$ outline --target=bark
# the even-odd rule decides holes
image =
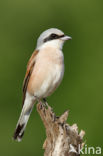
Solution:
[[[82,129],[80,133],[78,132],[78,128],[76,124],[74,124],[71,126],[67,123],[66,122],[66,121],[68,117],[69,111],[64,112],[60,117],[56,117],[55,113],[53,112],[51,107],[50,107],[47,103],[45,107],[44,104],[40,102],[40,103],[37,104],[37,110],[42,120],[46,130],[46,139],[43,145],[43,149],[45,150],[44,155],[45,156],[78,156],[80,155],[79,150],[80,149],[82,148],[84,144],[83,141],[83,137],[85,133]]]

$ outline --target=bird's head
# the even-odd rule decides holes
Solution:
[[[55,46],[57,48],[62,49],[62,47],[64,43],[66,40],[70,40],[71,38],[71,37],[64,34],[61,30],[55,28],[51,28],[47,30],[42,33],[39,37],[37,41],[37,49],[39,49],[43,46],[49,46],[47,45],[51,46]]]

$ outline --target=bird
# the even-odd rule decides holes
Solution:
[[[15,131],[13,137],[13,139],[19,142],[20,141],[21,141],[24,134],[25,129],[34,105],[38,100],[42,100],[45,102],[47,97],[51,95],[56,89],[60,84],[63,78],[64,72],[64,56],[62,50],[64,42],[71,39],[71,37],[66,35],[60,30],[56,28],[50,28],[43,32],[42,32],[37,41],[37,43],[36,47],[29,60],[27,66],[26,74],[25,75],[23,85],[23,96],[22,109],[19,120],[18,120]]]

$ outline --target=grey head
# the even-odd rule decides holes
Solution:
[[[60,40],[63,42],[67,40],[71,39],[71,37],[65,35],[64,32],[63,32],[60,30],[56,28],[51,28],[47,30],[42,33],[39,37],[37,41],[37,48],[35,49],[38,49],[44,44],[48,42]]]

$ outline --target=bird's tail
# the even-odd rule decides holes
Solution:
[[[21,141],[22,137],[23,137],[26,126],[28,121],[34,105],[32,102],[31,106],[30,104],[28,108],[26,104],[25,103],[22,109],[22,111],[20,115],[20,117],[17,124],[16,129],[14,133],[13,139],[19,141]]]

